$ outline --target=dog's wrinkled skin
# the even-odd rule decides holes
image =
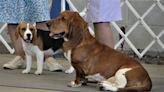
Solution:
[[[95,38],[90,35],[87,24],[83,19],[77,12],[65,11],[60,14],[57,18],[51,21],[51,36],[55,38],[57,38],[64,37],[65,41],[63,45],[65,51],[71,51],[71,62],[76,71],[76,79],[70,83],[69,82],[68,86],[73,87],[77,87],[81,86],[82,83],[87,83],[87,78],[92,79],[98,81],[98,86],[99,84],[100,89],[104,90],[117,91],[150,91],[152,87],[151,79],[150,78],[147,72],[139,62],[132,58],[128,57],[128,56],[117,51],[102,44],[95,40]]]

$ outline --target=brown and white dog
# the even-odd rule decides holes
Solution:
[[[68,86],[73,87],[80,87],[83,82],[87,83],[87,78],[92,79],[98,81],[99,86],[102,90],[119,91],[150,91],[152,87],[152,83],[150,78],[147,72],[144,68],[139,62],[132,58],[115,50],[104,45],[98,42],[94,37],[90,35],[87,24],[83,19],[77,12],[66,11],[62,13],[59,16],[51,22],[51,36],[55,38],[57,38],[64,37],[65,41],[63,45],[65,51],[71,51],[71,62],[76,71],[76,79],[68,84]],[[62,35],[57,35],[59,34],[64,34]]]
[[[21,23],[17,26],[16,37],[16,38],[20,37],[22,41],[23,50],[24,50],[26,58],[26,69],[21,72],[24,73],[30,73],[32,61],[32,56],[36,56],[37,62],[37,69],[35,73],[36,74],[42,74],[43,69],[44,57],[44,51],[47,50],[53,50],[54,52],[58,49],[61,48],[64,40],[62,38],[58,39],[52,39],[49,35],[50,31],[37,30],[35,26],[31,23]]]

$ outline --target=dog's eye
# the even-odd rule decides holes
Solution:
[[[32,31],[34,31],[34,29],[32,28],[29,29]]]
[[[65,21],[66,19],[63,15],[61,18],[62,21]]]
[[[23,31],[24,31],[27,29],[25,28],[20,29]]]

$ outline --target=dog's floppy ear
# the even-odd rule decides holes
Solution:
[[[82,41],[84,34],[84,33],[87,28],[87,24],[77,12],[75,12],[73,18],[72,16],[73,20],[72,18],[69,24],[69,31],[67,35],[66,34],[66,38],[68,38],[68,41],[63,44],[63,47],[67,50],[71,49],[75,47],[79,44],[80,44],[81,40]]]
[[[36,28],[36,24],[33,24],[34,31],[32,31],[33,38],[32,39],[32,43],[36,45],[38,44],[37,39],[38,38],[39,40],[40,38],[39,39],[37,34],[37,30],[41,30]]]
[[[15,36],[17,41],[18,37],[19,39],[20,33],[20,24],[19,24],[16,29]]]
[[[48,21],[47,20],[46,24],[49,29],[50,29],[50,28],[53,23],[54,19],[52,19]]]
[[[68,33],[66,38],[68,38],[68,41],[64,42],[63,46],[65,51],[69,50],[75,47],[79,44],[80,44],[80,43],[82,39],[82,29],[78,28],[80,27],[74,26],[72,25],[71,29],[70,29],[69,33]]]

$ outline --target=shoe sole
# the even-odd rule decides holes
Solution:
[[[59,69],[51,71],[52,72],[63,72],[63,70]]]
[[[7,67],[3,67],[3,69],[8,70],[14,70],[12,69]]]

